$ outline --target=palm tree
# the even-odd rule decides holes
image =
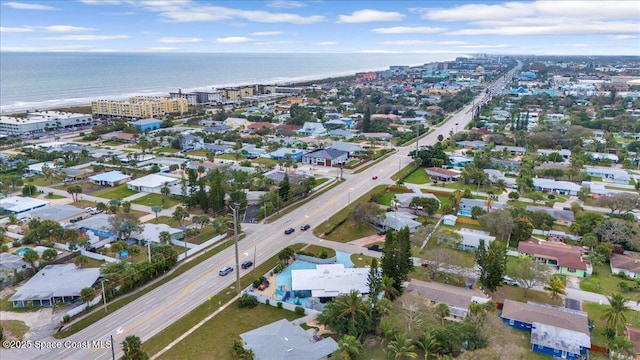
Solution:
[[[496,193],[500,194],[503,192],[507,189],[507,185],[505,181],[503,179],[499,179],[495,184],[494,186],[496,189]]]
[[[24,252],[23,256],[23,260],[29,263],[31,266],[35,274],[37,272],[37,268],[35,264],[39,258],[39,256],[37,252],[31,249],[29,249]]]
[[[159,234],[159,240],[161,244],[169,244],[171,240],[171,234],[167,231],[161,231]]]
[[[94,288],[92,287],[86,287],[81,290],[81,295],[80,297],[83,303],[87,303],[94,299],[96,292]]]
[[[363,351],[363,347],[359,340],[354,336],[349,335],[345,335],[338,343],[339,346],[338,351],[341,359],[348,360],[354,359],[358,357]]]
[[[440,318],[442,323],[442,327],[444,327],[444,319],[450,315],[450,309],[448,305],[444,303],[438,303],[435,308],[436,315]]]
[[[337,317],[339,319],[347,318],[349,322],[349,326],[350,332],[355,332],[357,328],[357,324],[363,319],[367,321],[369,320],[368,306],[362,299],[358,291],[351,291],[350,293],[337,297],[334,301],[335,306],[338,308]]]
[[[439,351],[441,347],[441,345],[433,333],[429,330],[425,330],[423,335],[416,343],[417,346],[424,351],[424,360],[428,360],[430,354]]]
[[[393,278],[383,275],[381,287],[381,289],[383,292],[383,297],[388,299],[391,300],[395,299],[399,294],[398,290],[395,287],[395,281]]]
[[[549,279],[548,283],[544,288],[544,290],[548,291],[549,295],[552,300],[559,299],[561,294],[562,295],[566,295],[566,287],[565,285],[559,277],[553,277]]]
[[[417,353],[413,351],[415,347],[412,343],[412,339],[408,338],[406,334],[402,333],[397,333],[393,340],[389,342],[386,348],[388,353],[392,354],[394,359],[400,359],[409,358],[413,359],[417,357]]]
[[[615,330],[615,335],[618,336],[618,328],[620,323],[625,324],[626,322],[626,317],[625,312],[627,312],[631,309],[626,305],[627,300],[620,294],[614,294],[610,297],[608,297],[609,305],[605,310],[602,319],[606,319],[608,327]]]
[[[380,323],[379,330],[379,334],[382,338],[381,342],[384,347],[384,345],[385,341],[389,341],[393,338],[394,338],[397,332],[393,325],[389,322],[387,321],[383,321]]]

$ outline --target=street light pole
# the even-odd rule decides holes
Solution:
[[[238,247],[238,204],[234,203],[235,207],[229,206],[233,212],[234,228],[234,239],[235,249],[236,271],[236,282],[237,294],[240,294],[241,290],[240,277],[239,258]]]

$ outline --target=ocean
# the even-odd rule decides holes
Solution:
[[[387,69],[391,65],[417,65],[437,61],[453,60],[456,55],[440,54],[386,54],[306,53],[302,54],[288,53],[217,53],[186,53],[176,54],[154,53],[23,53],[1,52],[0,57],[0,112],[11,112],[29,110],[41,110],[74,105],[84,105],[98,99],[122,99],[135,95],[167,95],[171,91],[211,90],[215,87],[262,83],[267,84],[285,84],[297,81],[315,80],[329,77],[351,75],[357,72]]]

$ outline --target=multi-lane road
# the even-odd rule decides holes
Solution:
[[[131,303],[81,331],[63,340],[54,340],[58,343],[79,344],[88,341],[107,341],[113,335],[116,359],[122,355],[120,343],[127,335],[137,335],[144,342],[172,323],[176,321],[207,300],[208,296],[224,291],[230,291],[229,287],[235,284],[235,274],[224,277],[218,276],[218,271],[222,266],[235,264],[234,248],[230,247],[207,260],[169,282],[149,292]],[[273,256],[283,248],[291,243],[312,239],[312,233],[297,231],[290,235],[284,235],[283,230],[288,227],[298,228],[306,222],[314,226],[326,220],[336,212],[347,205],[349,199],[357,199],[379,183],[392,183],[391,177],[400,167],[409,163],[408,153],[415,148],[415,144],[407,147],[399,147],[395,153],[359,174],[352,174],[345,172],[343,183],[301,206],[293,213],[288,214],[270,224],[245,226],[247,235],[239,244],[241,261],[245,258],[253,259],[254,253],[258,264]],[[35,349],[2,350],[2,359],[108,359],[112,356],[110,348],[72,348],[63,346],[59,348],[39,350]],[[451,119],[434,130],[420,140],[419,145],[430,145],[436,143],[439,134],[446,138],[449,134],[465,127],[471,119],[472,105],[471,103],[453,115]],[[503,87],[506,81],[502,79],[491,86],[494,90]],[[485,93],[475,99],[474,104],[485,101]],[[250,270],[242,270],[241,274]]]

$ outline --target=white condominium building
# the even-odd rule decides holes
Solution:
[[[26,117],[0,116],[0,133],[15,135],[19,135],[42,132],[52,130],[66,128],[71,128],[89,125],[92,123],[92,116],[87,114],[50,111],[43,111],[41,112],[31,112],[26,114]]]
[[[174,113],[178,113],[182,114],[188,111],[188,103],[186,99],[180,98],[148,97],[138,96],[124,101],[102,100],[92,101],[92,112],[94,116],[103,116],[133,118],[146,118],[161,117],[167,114]]]

